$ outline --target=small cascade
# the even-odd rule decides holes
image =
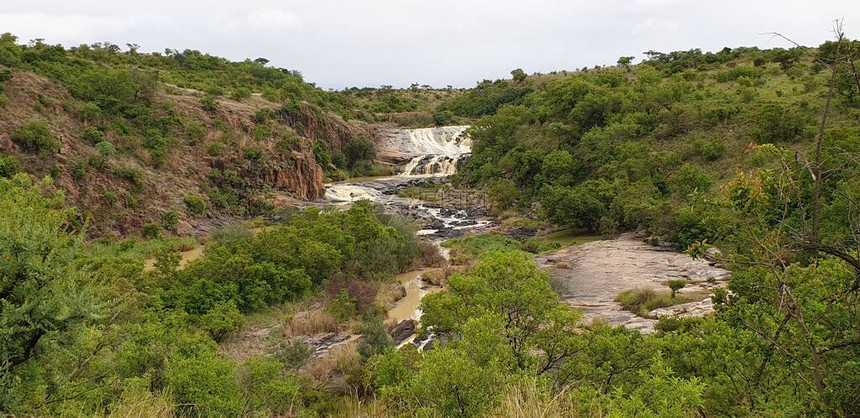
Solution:
[[[334,184],[326,187],[325,197],[329,200],[339,202],[355,202],[361,200],[376,200],[381,194],[381,192],[375,189],[353,184]]]

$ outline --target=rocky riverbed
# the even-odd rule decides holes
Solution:
[[[670,248],[649,245],[629,233],[613,239],[586,243],[537,257],[537,264],[562,280],[566,288],[562,296],[571,305],[582,309],[586,320],[599,319],[615,325],[621,325],[647,333],[652,331],[657,319],[643,318],[623,309],[614,299],[623,291],[638,288],[649,288],[662,292],[667,291],[666,281],[673,279],[684,279],[688,284],[677,294],[704,294],[703,290],[725,285],[730,272],[704,260],[694,260],[688,255]],[[650,317],[704,315],[714,311],[709,296],[702,296],[702,300],[652,311]]]

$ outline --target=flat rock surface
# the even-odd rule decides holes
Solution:
[[[571,305],[582,309],[586,320],[598,318],[615,325],[621,325],[647,333],[652,331],[656,320],[639,317],[623,309],[614,299],[623,291],[636,288],[650,288],[663,292],[668,291],[666,281],[673,279],[685,279],[689,284],[677,294],[701,291],[723,285],[730,272],[704,260],[696,260],[685,254],[663,247],[652,246],[627,233],[614,239],[584,243],[552,253],[539,256],[535,259],[539,266],[562,280],[567,288],[562,297]],[[713,311],[709,300],[655,310],[652,314],[656,317],[671,315],[683,316],[704,315]]]

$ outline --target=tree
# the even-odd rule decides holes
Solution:
[[[617,65],[624,67],[628,67],[632,62],[635,57],[631,56],[623,56],[617,59]]]
[[[371,140],[364,138],[354,138],[349,140],[344,147],[343,152],[347,160],[347,168],[353,168],[360,162],[367,162],[372,161],[376,154],[375,145]]]
[[[511,71],[511,74],[514,81],[520,83],[526,80],[527,79],[527,75],[522,69],[518,68],[516,69]]]
[[[672,279],[667,282],[667,286],[671,289],[671,298],[674,299],[677,291],[685,287],[686,285],[686,281],[682,279]]]

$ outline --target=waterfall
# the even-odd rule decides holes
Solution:
[[[392,133],[384,146],[394,153],[410,158],[408,162],[402,167],[401,176],[429,175],[450,175],[456,172],[458,162],[471,152],[471,140],[466,133],[468,126],[446,126],[442,127],[399,130]]]

